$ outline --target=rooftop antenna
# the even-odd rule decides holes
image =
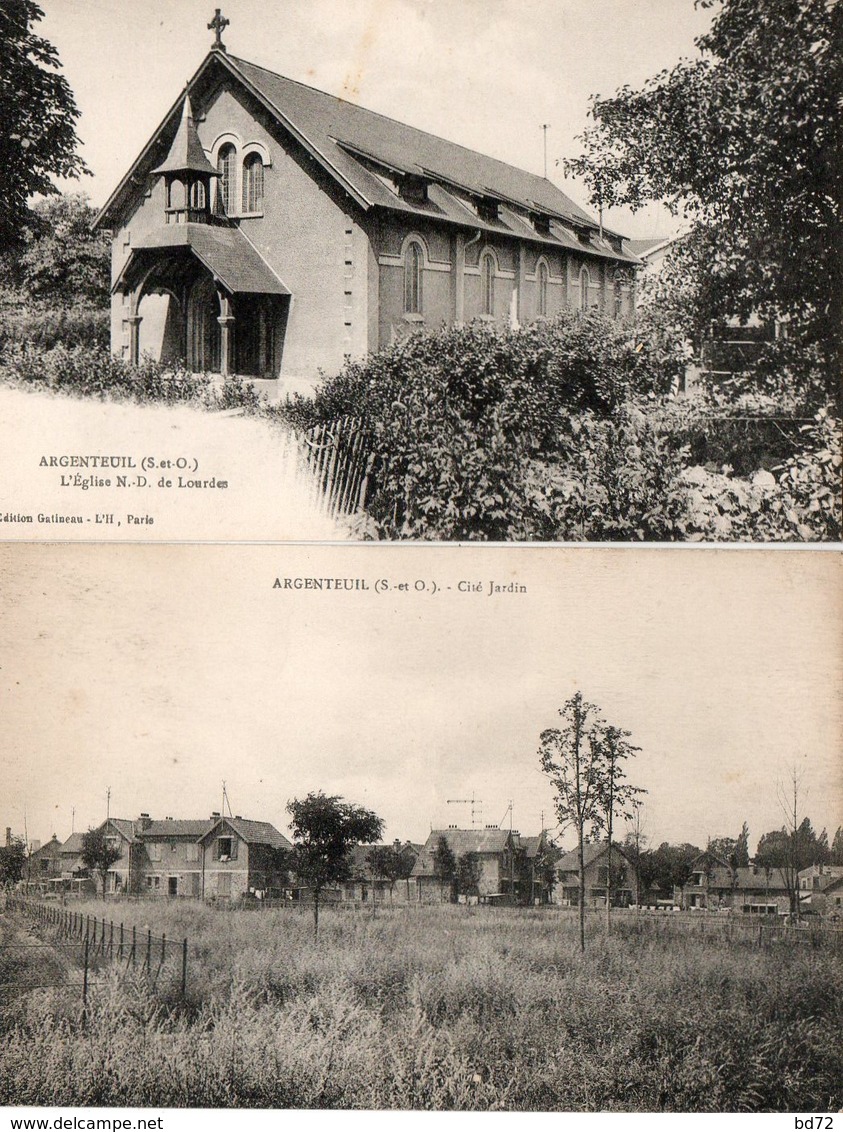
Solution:
[[[71,832],[74,833],[75,831],[75,805],[71,810],[71,827],[72,825]]]
[[[111,790],[110,785],[107,789],[107,822],[110,821],[110,800]]]
[[[498,827],[502,829],[508,813],[509,815],[509,828],[511,833],[513,826],[513,800],[509,800],[508,806]]]
[[[230,804],[230,801],[227,794],[225,781],[223,779],[222,786],[222,804],[221,815],[224,816],[226,805],[228,806],[228,810],[229,818],[233,816]]]
[[[542,124],[543,138],[544,162],[544,178],[547,179],[547,132],[550,127],[550,124]]]
[[[480,815],[479,819],[482,825],[482,800],[476,798],[473,792],[471,799],[448,799],[447,804],[471,805],[471,824],[472,828],[476,828],[476,816]]]

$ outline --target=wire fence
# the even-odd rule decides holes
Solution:
[[[188,977],[188,939],[173,939],[121,923],[15,896],[8,896],[5,902],[5,913],[21,919],[40,937],[37,943],[13,939],[0,943],[0,986],[31,989],[35,986],[79,986],[84,1002],[95,974],[107,969],[131,971],[146,977],[152,989],[171,987],[185,997]],[[16,952],[33,952],[39,948],[44,950],[44,960],[37,969],[53,972],[53,978],[32,982],[26,976],[33,963],[23,966],[15,957]],[[10,970],[16,976],[9,982],[5,982]]]

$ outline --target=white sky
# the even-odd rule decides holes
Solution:
[[[108,785],[115,816],[203,817],[219,807],[225,779],[234,812],[286,827],[286,800],[320,788],[374,808],[387,822],[387,836],[423,840],[432,825],[470,824],[469,807],[447,806],[447,799],[480,798],[483,822],[500,822],[512,798],[515,828],[534,833],[553,802],[536,757],[540,730],[556,724],[556,709],[578,688],[641,747],[629,778],[647,789],[645,829],[654,842],[736,834],[747,819],[752,850],[763,832],[782,825],[775,784],[795,763],[803,774],[805,809],[818,829],[843,823],[841,554],[821,551],[564,549],[377,546],[6,546],[0,547],[0,687],[4,776],[0,823],[22,833],[25,806],[30,838],[67,837],[75,805],[77,830],[103,820]],[[436,581],[442,591],[434,596],[272,591],[274,576],[299,574]],[[529,593],[495,598],[456,592],[458,581],[492,579],[525,583]]]
[[[224,38],[232,54],[540,174],[543,166],[542,124],[548,123],[548,172],[552,180],[563,181],[555,160],[575,153],[574,137],[586,126],[589,95],[610,95],[626,83],[636,87],[656,72],[696,53],[694,39],[708,27],[712,11],[696,10],[692,0],[228,0],[222,12],[232,20]],[[81,183],[96,205],[103,204],[203,58],[214,37],[205,28],[214,11],[208,0],[40,0],[46,16],[37,27],[57,47],[82,115],[78,127],[85,159],[94,175]],[[606,223],[631,236],[670,235],[677,223],[656,206],[634,216],[623,209],[606,213]],[[567,185],[569,192],[585,206],[582,187]]]

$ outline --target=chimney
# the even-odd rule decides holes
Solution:
[[[141,812],[137,821],[137,823],[140,827],[141,831],[145,831],[151,826],[152,822],[148,812]]]
[[[210,816],[210,820],[215,821],[220,818],[220,811],[213,811]]]

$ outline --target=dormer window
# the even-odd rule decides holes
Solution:
[[[243,162],[242,192],[242,209],[244,213],[262,213],[263,209],[264,185],[264,165],[260,154],[250,153]]]
[[[533,224],[537,234],[544,236],[551,236],[551,230],[550,226],[551,222],[550,216],[539,213],[533,214]]]
[[[225,862],[236,859],[237,855],[237,843],[235,838],[227,836],[217,838],[217,844],[216,859],[221,862]]]
[[[499,203],[496,199],[489,197],[482,197],[477,200],[476,208],[479,219],[490,224],[499,220]]]
[[[400,197],[410,203],[417,204],[423,204],[428,202],[428,183],[424,178],[408,174],[401,178],[398,184],[398,190]]]

